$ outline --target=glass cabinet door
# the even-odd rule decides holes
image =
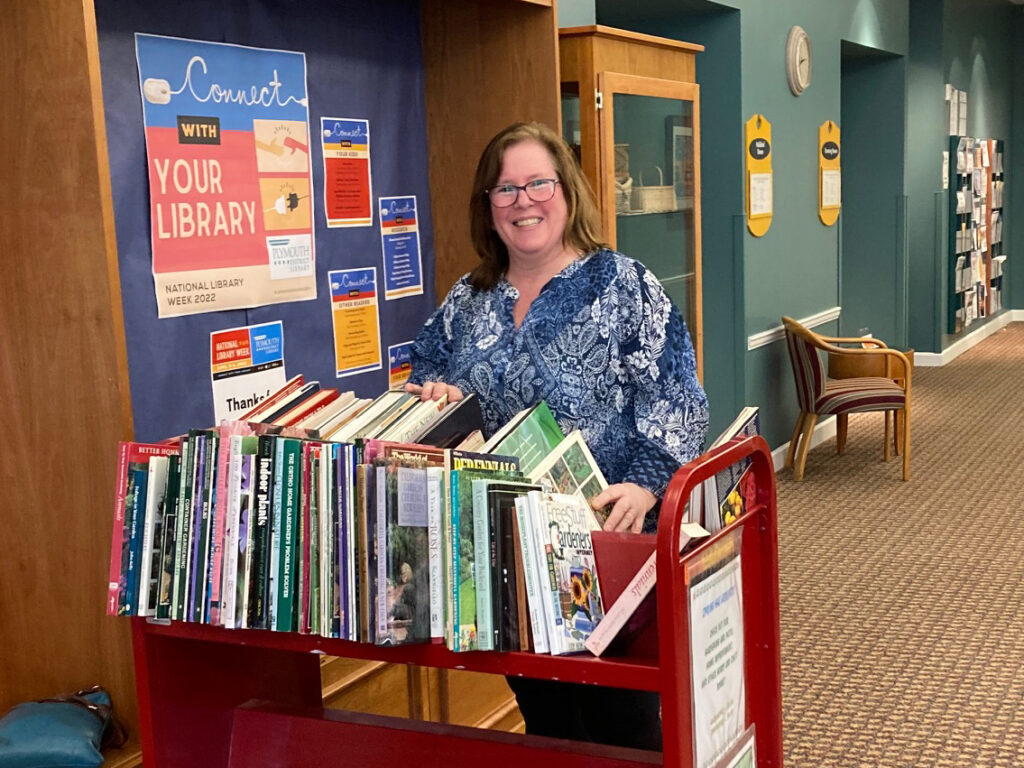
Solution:
[[[602,210],[605,235],[618,251],[643,263],[657,276],[685,319],[697,358],[698,374],[702,379],[702,333],[700,263],[699,87],[692,84],[604,72],[598,79],[604,107],[598,112],[601,150]]]

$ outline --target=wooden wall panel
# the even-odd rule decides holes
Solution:
[[[5,446],[0,459],[0,553],[0,712],[18,701],[40,698],[98,683],[109,688],[119,714],[138,730],[128,622],[104,615],[117,440],[130,436],[126,362],[119,296],[111,291],[110,268],[117,272],[112,213],[103,129],[96,131],[101,113],[95,28],[90,1],[40,0],[6,4],[0,31],[0,100],[6,107],[0,126],[0,210],[3,216],[3,300],[0,304],[0,381],[4,414]]]
[[[508,0],[422,0],[422,13],[430,182],[436,253],[435,274],[438,299],[442,299],[456,280],[478,263],[469,238],[468,201],[477,160],[488,140],[503,127],[517,121],[541,120],[559,131],[557,24],[552,7]]]

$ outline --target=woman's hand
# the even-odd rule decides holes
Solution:
[[[447,393],[447,402],[454,402],[463,399],[464,395],[461,390],[453,385],[437,382],[426,381],[423,385],[419,385],[407,383],[404,390],[410,393],[420,395],[421,401],[438,400]]]
[[[646,514],[657,502],[655,495],[648,490],[634,483],[621,483],[610,486],[592,499],[591,506],[598,510],[611,505],[611,511],[603,527],[605,531],[630,531],[637,534],[642,531]]]

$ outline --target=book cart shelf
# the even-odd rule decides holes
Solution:
[[[452,653],[441,644],[383,647],[315,636],[257,630],[237,630],[180,622],[156,623],[144,618],[131,619],[143,753],[147,768],[190,765],[221,766],[407,765],[440,766],[483,764],[489,766],[622,766],[661,765],[691,768],[694,760],[687,574],[686,563],[739,527],[741,531],[743,638],[746,703],[745,726],[755,723],[757,764],[762,768],[782,766],[782,739],[776,515],[774,473],[767,444],[757,436],[734,440],[682,467],[673,478],[664,497],[657,537],[657,655],[554,657],[540,654],[484,652]],[[609,686],[658,692],[662,698],[663,750],[661,754],[442,724],[322,709],[319,654]],[[698,482],[750,455],[756,484],[756,502],[733,524],[684,556],[678,556],[684,503]]]

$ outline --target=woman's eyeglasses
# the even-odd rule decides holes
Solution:
[[[554,196],[556,185],[560,182],[556,179],[534,179],[524,185],[503,184],[491,188],[485,191],[492,205],[499,208],[512,206],[517,200],[520,192],[524,192],[531,201],[539,203],[548,201]]]

